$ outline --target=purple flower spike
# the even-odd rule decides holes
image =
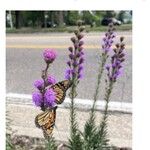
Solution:
[[[79,73],[81,74],[78,74],[78,79],[82,79],[83,78],[83,74]]]
[[[81,46],[85,43],[82,41],[81,41],[79,42],[79,46]]]
[[[79,61],[79,64],[82,64],[84,62],[84,58],[82,56]]]
[[[74,61],[72,65],[75,67],[79,66],[78,65],[78,62],[76,61]]]
[[[45,105],[48,107],[53,107],[55,105],[55,101],[56,97],[55,95],[56,93],[52,90],[54,89],[47,89],[44,95]]]
[[[82,51],[84,49],[81,45],[79,48],[79,51]]]
[[[67,63],[70,68],[71,66],[71,62],[69,60]]]
[[[65,79],[68,79],[68,81],[71,77],[70,78],[71,74],[71,70],[69,69],[67,69],[65,73]]]
[[[122,64],[125,59],[125,55],[124,51],[123,51],[121,46],[123,41],[123,39],[121,42],[116,44],[116,48],[114,49],[114,53],[112,57],[111,58],[111,66],[107,67],[109,66],[106,67],[108,77],[110,81],[116,82],[117,78],[119,78],[121,76],[122,72],[122,68],[123,68]]]
[[[69,47],[68,49],[72,54],[73,50],[73,47]]]
[[[38,107],[41,106],[42,102],[42,94],[41,93],[36,91],[37,92],[33,92],[32,95],[32,100],[34,104]]]
[[[74,58],[74,56],[71,52],[71,54],[69,54],[69,58],[72,59]]]
[[[67,62],[68,69],[65,72],[65,79],[71,80],[75,79],[80,79],[82,75],[81,76],[82,69],[83,71],[83,66],[80,64],[83,64],[84,60],[83,56],[84,54],[83,50],[85,49],[83,47],[84,41],[81,39],[85,36],[82,34],[83,28],[82,31],[80,26],[74,33],[75,33],[75,36],[71,38],[71,40],[73,44],[73,46],[68,48],[70,53],[69,56],[69,60]],[[77,82],[75,80],[73,81]]]
[[[76,75],[76,71],[74,70],[71,71],[73,77],[74,76]]]
[[[55,84],[56,83],[56,79],[54,77],[49,75],[47,78],[48,84],[51,85]]]
[[[43,53],[44,61],[45,59],[46,63],[51,63],[55,60],[56,56],[56,52],[54,50],[50,49],[45,49]]]
[[[108,72],[110,69],[110,65],[107,64],[105,67]]]
[[[83,56],[84,54],[84,52],[82,50],[80,53],[80,56]]]
[[[42,89],[44,85],[44,82],[41,78],[40,80],[36,80],[34,83],[34,87],[35,87],[40,90],[41,89]]]
[[[104,52],[105,53],[109,53],[107,52],[112,51],[112,45],[114,41],[115,35],[115,34],[112,28],[111,27],[109,28],[107,33],[105,33],[105,37],[103,37],[102,42],[102,49]]]
[[[83,66],[81,64],[78,69],[78,73],[79,73],[83,70]]]

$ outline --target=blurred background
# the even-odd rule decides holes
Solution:
[[[82,20],[83,24],[85,25],[87,29],[92,30],[100,30],[104,29],[99,27],[106,26],[111,22],[115,23],[113,24],[121,27],[118,27],[125,30],[127,29],[131,29],[132,19],[132,11],[6,11],[6,23],[7,31],[11,32],[12,31],[16,29],[24,29],[29,30],[30,28],[34,29],[38,28],[38,30],[41,29],[53,29],[50,31],[71,31],[70,27],[72,27],[76,25],[77,20]]]

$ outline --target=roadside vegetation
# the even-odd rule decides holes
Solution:
[[[81,20],[70,27],[59,27],[61,26],[51,28],[56,31],[55,29],[64,29],[68,32],[73,32],[71,39],[72,45],[66,49],[68,53],[68,57],[66,64],[66,68],[64,68],[64,80],[56,82],[55,75],[52,75],[49,70],[53,63],[56,63],[55,59],[59,59],[58,55],[56,51],[50,48],[44,49],[42,58],[45,63],[45,68],[42,69],[41,76],[40,78],[34,81],[34,91],[32,94],[32,98],[34,106],[38,107],[42,112],[32,119],[35,123],[35,128],[38,128],[43,131],[44,138],[43,139],[44,144],[40,143],[40,139],[36,144],[34,148],[33,146],[35,141],[33,141],[27,137],[18,137],[14,134],[7,133],[6,142],[7,150],[26,150],[30,149],[37,150],[62,150],[60,149],[69,150],[130,150],[127,148],[117,148],[111,145],[109,135],[108,129],[108,125],[109,111],[109,103],[111,100],[111,95],[115,88],[116,82],[124,75],[123,70],[125,69],[124,64],[126,60],[126,46],[124,41],[126,40],[123,36],[119,37],[116,31],[116,27],[113,22],[109,23],[108,26],[96,26],[96,25],[88,27],[83,20]],[[78,94],[78,87],[80,83],[84,80],[84,70],[86,70],[85,63],[89,61],[85,57],[86,53],[86,49],[84,49],[84,38],[86,35],[85,31],[92,31],[88,29],[94,29],[94,31],[106,31],[103,35],[102,43],[99,47],[99,56],[98,61],[99,67],[97,71],[97,75],[95,89],[93,97],[93,104],[89,111],[89,117],[85,123],[82,132],[79,128],[81,124],[77,120],[77,109],[75,104],[76,98]],[[62,140],[60,144],[53,135],[53,130],[55,127],[55,121],[57,113],[57,109],[59,109],[59,107],[64,101],[68,89],[68,96],[70,100],[70,106],[69,108],[70,114],[68,118],[70,122],[70,127],[68,140],[65,144]],[[105,103],[102,118],[99,118],[99,122],[100,123],[96,124],[96,104],[98,100],[98,95],[103,89],[105,93],[103,98]],[[117,14],[112,11],[111,13],[105,12],[105,15],[112,15],[112,17]],[[40,29],[46,32],[50,32],[48,28]],[[106,81],[105,82],[105,86],[100,85],[102,80]],[[7,122],[7,127],[11,126],[11,121]],[[59,13],[58,18],[62,21],[59,17],[64,13]],[[122,30],[124,25],[120,25],[117,29],[122,27]],[[76,20],[81,19],[76,17],[77,13],[75,16]],[[21,149],[16,147],[21,145]],[[17,27],[16,31],[21,29]],[[30,145],[33,148],[29,148]],[[101,112],[98,110],[99,114]],[[90,86],[86,88],[90,88]]]
[[[112,23],[117,26],[117,30],[120,31],[127,31],[132,29],[132,12],[130,11],[6,11],[6,33],[24,33],[45,32],[73,32],[74,30],[77,26],[76,22],[78,20],[82,21],[82,24],[86,27],[86,31],[88,32],[99,31],[106,31],[109,23]]]

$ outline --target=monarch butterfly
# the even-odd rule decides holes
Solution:
[[[57,103],[55,104],[60,104],[64,101],[66,94],[66,92],[71,86],[72,85],[70,80],[65,80],[60,82],[59,82],[52,86],[51,87],[56,94],[55,96],[56,96],[55,102]]]
[[[56,114],[56,112],[57,106],[53,107],[55,108],[48,109],[45,111],[41,113],[36,116],[35,121],[36,126],[43,129],[44,136],[46,137],[50,135],[51,135],[52,132],[55,124]]]
[[[57,106],[54,107],[46,110],[40,114],[37,115],[35,119],[35,122],[36,126],[43,129],[43,132],[45,137],[50,136],[53,130],[55,123],[56,116],[56,112]],[[66,80],[59,82],[52,86],[51,87],[54,91],[56,94],[56,98],[55,100],[56,104],[60,104],[64,101],[66,94],[66,92],[71,85],[71,81],[67,80]]]

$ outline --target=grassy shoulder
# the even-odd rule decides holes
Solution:
[[[39,33],[54,32],[69,32],[69,33],[74,31],[76,28],[76,26],[71,26],[67,27],[61,27],[57,28],[59,27],[53,28],[26,28],[14,29],[6,28],[6,33]],[[109,28],[106,26],[92,27],[92,28],[89,26],[84,26],[86,27],[86,31],[89,32],[95,32],[99,31],[102,32],[107,30]],[[132,24],[123,24],[125,25],[117,26],[116,27],[117,31],[127,31],[132,30]]]

